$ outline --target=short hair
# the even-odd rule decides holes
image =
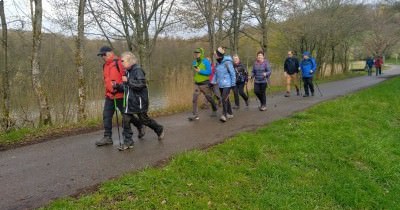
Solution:
[[[121,58],[124,58],[124,62],[127,62],[129,64],[135,64],[137,62],[137,58],[136,57],[132,52],[128,51],[127,52],[123,52],[121,55]]]
[[[257,57],[260,53],[261,54],[264,56],[264,52],[265,51],[261,50],[257,52]]]
[[[237,57],[240,61],[240,58],[238,54],[234,54],[232,57],[233,58]]]

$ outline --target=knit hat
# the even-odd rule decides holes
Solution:
[[[219,57],[223,57],[225,53],[225,51],[222,47],[218,47],[216,51],[216,53],[218,56]]]

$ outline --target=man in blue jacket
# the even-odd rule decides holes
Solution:
[[[314,74],[316,71],[316,64],[315,59],[311,57],[310,52],[306,51],[303,54],[303,58],[300,64],[300,68],[302,72],[302,77],[304,85],[305,95],[304,93],[303,97],[309,97],[309,88],[312,96],[314,96],[314,86],[312,81],[313,79]]]

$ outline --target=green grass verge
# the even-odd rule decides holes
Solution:
[[[87,209],[91,208],[110,209],[295,209],[398,209],[400,205],[400,97],[400,78],[387,81],[380,85],[333,101],[320,104],[304,112],[298,113],[292,117],[275,122],[254,132],[242,133],[206,151],[193,151],[175,156],[169,164],[162,168],[149,168],[139,172],[129,173],[117,179],[103,183],[97,192],[82,196],[78,199],[69,198],[58,200],[50,204],[46,209]]]

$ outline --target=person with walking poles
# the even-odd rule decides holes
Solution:
[[[104,61],[103,70],[103,75],[105,90],[105,100],[103,112],[104,137],[94,143],[98,146],[111,145],[113,144],[112,135],[112,119],[115,111],[118,117],[117,109],[119,109],[122,114],[123,106],[123,91],[116,91],[113,87],[113,85],[122,83],[122,77],[125,71],[121,63],[121,60],[116,56],[111,48],[107,46],[102,46],[97,55],[102,57]],[[138,132],[138,138],[142,138],[145,134],[145,126],[142,125],[136,117],[131,119],[133,124],[137,128]],[[131,131],[133,130],[129,127],[125,128],[125,132]],[[117,122],[118,128],[119,130],[119,122]]]
[[[235,70],[236,80],[236,84],[233,88],[234,96],[235,107],[234,105],[233,109],[239,109],[240,106],[239,93],[245,102],[245,105],[247,106],[249,105],[248,101],[248,97],[244,91],[244,88],[248,81],[248,72],[246,68],[240,61],[240,59],[238,55],[234,55],[233,58],[233,65]]]
[[[210,82],[213,84],[217,84],[220,89],[223,110],[220,119],[221,122],[225,122],[229,119],[233,118],[233,114],[231,104],[229,98],[230,90],[235,86],[236,82],[236,77],[231,56],[225,54],[225,49],[221,47],[218,47],[214,54],[216,60],[215,73],[212,81]]]
[[[290,97],[291,83],[293,83],[296,90],[296,93],[298,97],[300,95],[298,83],[299,62],[296,56],[295,58],[292,51],[288,51],[288,56],[285,61],[284,64],[284,73],[286,80],[286,92],[284,96],[286,97]]]
[[[125,103],[125,107],[123,113],[123,121],[124,127],[130,127],[131,119],[135,117],[136,114],[139,119],[140,123],[147,126],[153,130],[158,136],[158,140],[162,140],[164,136],[165,131],[163,126],[159,124],[148,116],[149,99],[148,95],[147,82],[145,77],[145,73],[141,67],[137,63],[137,58],[133,53],[129,52],[124,52],[121,56],[121,60],[122,64],[126,71],[124,76],[122,78],[123,84],[117,84],[113,87],[116,89],[124,92]],[[133,148],[134,143],[132,139],[132,132],[124,129],[123,136],[124,142],[119,149],[121,151]]]
[[[375,60],[375,63],[374,63],[376,71],[376,76],[380,75],[382,74],[382,70],[383,62],[382,56],[377,56]]]
[[[215,102],[212,97],[211,89],[209,87],[210,80],[209,79],[211,72],[211,65],[209,61],[204,56],[204,48],[197,48],[194,52],[194,60],[192,63],[192,68],[194,72],[194,79],[195,85],[193,95],[193,110],[192,115],[188,118],[190,122],[191,121],[199,120],[198,111],[198,99],[201,92],[205,96],[207,101],[211,104],[212,112],[211,116],[216,116],[217,106]]]
[[[263,51],[258,51],[256,60],[253,65],[252,73],[251,77],[254,81],[254,92],[260,102],[259,110],[261,111],[265,111],[267,110],[266,103],[267,98],[266,97],[266,89],[268,85],[269,79],[272,72],[268,61],[265,59]]]
[[[306,51],[303,54],[303,58],[301,62],[300,63],[300,67],[302,74],[302,78],[304,86],[304,90],[305,92],[303,96],[304,97],[309,97],[310,95],[310,90],[311,92],[311,96],[314,96],[314,92],[313,77],[316,71],[316,63],[314,58],[312,58],[310,52]]]
[[[369,56],[366,60],[366,69],[367,67],[368,76],[372,76],[372,68],[374,64],[374,60],[370,57]]]

